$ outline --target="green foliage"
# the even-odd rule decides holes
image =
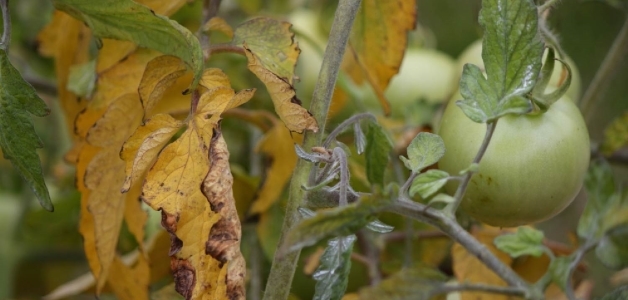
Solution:
[[[628,111],[619,117],[614,120],[610,125],[608,125],[604,132],[604,140],[601,146],[601,149],[604,154],[609,155],[620,149],[622,147],[628,144]]]
[[[67,89],[71,91],[78,96],[83,97],[90,98],[94,90],[96,81],[96,60],[92,60],[88,62],[83,64],[73,66],[70,68],[70,72]]]
[[[423,169],[439,161],[445,153],[445,148],[444,143],[441,137],[435,134],[425,132],[421,132],[411,142],[407,149],[408,158],[400,157],[406,167],[413,172],[418,173]]]
[[[317,282],[313,299],[325,300],[330,299],[342,299],[347,286],[351,263],[350,257],[356,237],[354,234],[348,236],[335,238],[328,241],[328,246],[323,253],[320,259],[320,265],[312,276]]]
[[[552,281],[559,286],[562,290],[566,289],[570,274],[570,266],[572,263],[572,258],[569,256],[562,256],[558,257],[551,261],[548,272],[550,273]]]
[[[389,154],[392,149],[392,144],[388,137],[381,126],[374,122],[368,122],[368,131],[366,137],[365,159],[366,161],[366,174],[369,181],[374,185],[384,186],[384,174],[389,161]]]
[[[485,31],[482,55],[487,75],[486,79],[479,67],[469,64],[465,65],[460,83],[460,92],[464,99],[456,102],[469,118],[478,123],[491,122],[504,115],[512,113],[517,114],[523,114],[529,112],[532,108],[530,101],[524,97],[534,86],[541,67],[541,57],[543,49],[543,44],[539,35],[537,8],[531,0],[518,1],[498,0],[483,0],[479,20]]]
[[[628,266],[628,224],[624,224],[609,231],[600,241],[595,250],[596,255],[606,267],[617,270],[624,268]]]
[[[562,96],[566,94],[571,84],[572,76],[572,71],[570,66],[566,63],[559,60],[559,61],[567,70],[567,76],[558,88],[548,94],[544,94],[549,83],[554,70],[555,58],[555,53],[554,49],[550,47],[547,56],[536,85],[534,87],[531,98],[544,112],[548,109],[550,105],[559,100]]]
[[[434,297],[433,293],[446,283],[448,277],[436,270],[430,269],[426,267],[413,267],[406,268],[382,281],[378,285],[360,290],[360,300],[366,300],[393,299],[402,300],[406,299],[410,300],[445,299],[444,294],[438,297]]]
[[[409,190],[410,197],[418,193],[423,199],[427,198],[434,194],[446,184],[449,177],[449,175],[447,172],[440,170],[428,170],[428,171],[419,175],[413,182]]]
[[[519,227],[516,233],[502,235],[495,238],[494,243],[497,248],[502,251],[509,254],[511,257],[516,258],[525,255],[531,255],[537,257],[541,256],[543,253],[545,248],[543,244],[544,235],[541,231],[528,227]]]
[[[44,179],[41,164],[36,149],[43,146],[32,125],[29,114],[41,117],[48,115],[50,111],[32,86],[23,79],[20,74],[10,62],[5,50],[0,50],[0,145],[4,157],[10,161],[34,192],[43,208],[49,211],[54,210]]]
[[[624,285],[614,290],[600,298],[599,300],[617,300],[628,299],[628,285]]]
[[[188,64],[195,74],[194,80],[190,86],[189,91],[195,88],[202,74],[204,66],[202,49],[197,38],[186,28],[164,16],[157,15],[147,7],[130,0],[99,1],[79,0],[56,0],[52,2],[56,9],[61,10],[86,23],[90,28],[95,36],[102,38],[107,38],[131,41],[142,47],[148,48],[179,57]]]

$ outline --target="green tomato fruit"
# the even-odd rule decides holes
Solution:
[[[478,66],[482,69],[484,69],[484,64],[481,56],[482,48],[482,40],[477,40],[466,48],[459,57],[456,63],[456,70],[457,76],[455,80],[458,81],[462,72],[463,67],[467,62]],[[578,69],[573,61],[568,56],[565,60],[572,70],[572,79],[571,84],[566,94],[571,100],[578,100],[581,92],[581,81]],[[554,65],[554,68],[548,87],[557,87],[562,83],[561,80],[563,70],[563,66],[560,62],[556,61]],[[547,54],[547,49],[543,57],[543,62]]]
[[[323,57],[317,48],[324,50],[327,42],[326,38],[317,29],[319,25],[317,14],[310,10],[302,9],[294,12],[288,16],[288,20],[292,25],[292,29],[296,30],[299,34],[305,35],[315,43],[315,46],[308,41],[298,35],[296,37],[299,47],[301,51],[296,66],[295,72],[301,80],[295,84],[296,90],[302,93],[301,97],[311,97],[316,83],[322,62]]]
[[[585,123],[579,110],[570,99],[564,97],[555,102],[544,114],[526,115],[522,116],[508,115],[499,119],[496,128],[486,152],[479,165],[479,172],[472,177],[460,206],[463,211],[480,221],[493,226],[511,227],[540,222],[556,215],[571,203],[580,189],[589,163],[590,153],[589,137]],[[486,133],[486,124],[476,123],[467,118],[454,101],[450,101],[442,117],[439,132],[445,143],[446,151],[438,166],[453,175],[468,167],[476,155]],[[459,183],[451,181],[447,186],[447,191],[453,194]],[[453,99],[463,99],[458,95]]]

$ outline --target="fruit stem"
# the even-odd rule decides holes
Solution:
[[[463,198],[464,194],[471,179],[475,172],[469,170],[464,176],[454,196],[455,201],[450,205],[446,207],[445,212],[449,214],[455,221],[455,213],[459,206]],[[497,120],[487,123],[487,128],[484,139],[472,163],[479,164],[487,149],[494,132],[497,124]]]
[[[334,18],[320,72],[313,95],[310,110],[320,129],[316,132],[306,131],[302,148],[308,149],[321,144],[325,130],[325,124],[338,74],[353,23],[359,7],[362,0],[340,0]],[[300,220],[298,209],[302,205],[306,193],[300,186],[307,181],[313,164],[300,158],[294,171],[289,189],[289,197],[286,207],[286,212],[278,245],[274,258],[263,299],[268,300],[276,300],[287,299],[289,295],[293,277],[297,266],[300,250],[286,254],[278,249],[285,249],[284,241],[288,234],[296,223]]]
[[[628,49],[628,15],[620,31],[614,41],[605,58],[596,73],[592,81],[589,85],[580,103],[581,110],[584,114],[585,120],[587,124],[591,122],[591,120],[609,85],[613,76],[621,65],[620,61],[624,58],[625,54]]]

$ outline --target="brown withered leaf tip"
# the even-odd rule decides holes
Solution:
[[[207,197],[212,211],[220,215],[221,219],[212,226],[206,245],[206,253],[219,261],[222,265],[227,264],[226,284],[227,288],[227,298],[233,300],[245,299],[245,288],[244,284],[245,270],[245,261],[240,251],[241,225],[238,216],[232,191],[233,179],[229,165],[229,154],[226,143],[219,129],[215,129],[210,146],[210,168],[202,186],[203,194]]]
[[[175,290],[180,294],[186,299],[191,299],[193,289],[196,281],[194,273],[194,269],[187,260],[178,259],[173,257],[171,260],[171,270],[173,271],[173,275],[175,284]]]

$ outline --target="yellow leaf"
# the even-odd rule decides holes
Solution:
[[[240,250],[241,226],[235,204],[233,192],[233,178],[229,165],[229,154],[226,143],[220,131],[216,129],[210,145],[210,168],[202,186],[203,193],[209,202],[212,211],[221,216],[220,220],[212,226],[204,251],[222,264],[227,264],[226,283],[226,299],[245,299],[245,276],[246,270],[245,261]]]
[[[130,135],[136,127],[140,126],[141,110],[138,97],[136,93],[130,93],[121,96],[110,105],[104,115],[89,130],[86,137],[87,142],[93,145],[101,147],[112,147],[119,150],[119,148]]]
[[[453,268],[454,274],[459,282],[478,283],[487,284],[495,286],[508,286],[508,284],[486,266],[473,255],[467,252],[460,244],[455,243],[452,250],[453,262]],[[492,227],[483,227],[482,229],[472,231],[474,237],[488,248],[499,260],[509,266],[512,262],[512,258],[507,254],[498,250],[493,244],[494,238],[507,231],[500,230]],[[499,295],[487,293],[475,292],[465,292],[461,293],[461,300],[500,300],[515,299],[505,295]]]
[[[233,38],[234,33],[232,28],[223,18],[219,17],[213,17],[203,26],[203,30],[204,32],[213,31],[218,31],[223,33],[229,38]]]
[[[263,66],[259,62],[255,55],[244,45],[245,51],[248,61],[248,68],[264,83],[270,94],[277,113],[286,126],[291,131],[301,133],[305,130],[318,131],[318,126],[316,121],[310,113],[306,109],[301,106],[301,101],[297,98],[293,87],[287,79],[280,77]]]
[[[69,132],[74,132],[74,121],[76,117],[86,105],[86,101],[82,100],[67,89],[70,66],[86,63],[89,59],[89,55],[88,51],[91,38],[90,30],[83,23],[64,13],[59,11],[55,11],[51,22],[38,34],[37,39],[39,43],[39,52],[44,56],[55,58],[55,71],[57,83],[57,91],[60,103],[65,115],[66,123]]]
[[[167,89],[175,83],[177,79],[183,75],[186,71],[186,65],[179,57],[168,55],[153,58],[146,66],[138,89],[145,114],[146,115],[150,112],[156,103],[160,100]]]
[[[135,43],[128,41],[108,39],[102,39],[102,46],[99,51],[97,59],[96,72],[99,73],[104,72],[118,63],[133,52],[138,47]]]
[[[110,269],[110,274],[108,284],[111,288],[118,299],[125,300],[140,300],[144,299],[148,300],[148,282],[150,278],[150,273],[148,261],[141,254],[139,257],[134,267],[127,266],[120,258],[116,256]]]
[[[628,145],[628,112],[624,112],[621,116],[617,118],[605,129],[604,134],[604,141],[601,147],[603,154],[610,155],[624,146]]]
[[[124,143],[121,153],[121,157],[126,163],[126,177],[122,189],[123,192],[128,191],[132,184],[138,181],[155,161],[159,152],[170,140],[179,129],[183,126],[182,122],[177,120],[166,114],[160,114],[154,116],[136,129],[135,133]]]
[[[350,42],[351,48],[355,54],[356,61],[350,64],[348,72],[356,82],[362,82],[362,75],[373,87],[385,109],[386,115],[390,111],[386,109],[388,105],[383,93],[392,77],[397,74],[406,49],[408,32],[416,27],[416,0],[393,0],[389,1],[365,0],[362,4],[355,21]],[[345,59],[351,56],[345,55]],[[359,72],[360,68],[364,72]]]
[[[203,94],[200,99],[197,108],[197,117],[209,119],[209,123],[217,123],[220,119],[220,114],[229,109],[239,106],[244,103],[245,103],[251,99],[256,89],[246,89],[235,94],[232,88],[226,87],[218,87],[210,90]]]
[[[266,178],[260,190],[257,198],[251,207],[250,214],[258,214],[267,211],[270,206],[278,200],[291,176],[297,161],[297,157],[294,148],[295,143],[301,143],[301,136],[296,135],[297,141],[293,140],[289,130],[288,130],[281,124],[276,124],[272,129],[268,131],[258,145],[256,150],[269,157],[272,163],[266,172]]]
[[[124,220],[130,233],[135,237],[135,239],[139,246],[140,250],[144,251],[146,250],[144,246],[145,228],[148,217],[148,213],[142,208],[140,199],[141,191],[141,184],[136,184],[126,195],[125,201]]]
[[[229,87],[230,83],[229,78],[220,69],[214,68],[210,68],[205,70],[204,70],[203,74],[199,83],[199,84],[207,89],[210,89],[218,87]]]

